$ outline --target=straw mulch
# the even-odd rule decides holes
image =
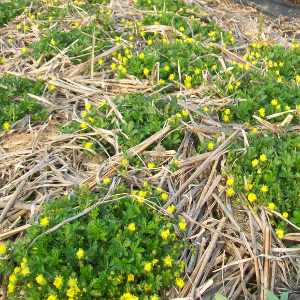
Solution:
[[[179,158],[178,170],[173,173],[167,168],[161,168],[151,174],[147,168],[136,169],[132,168],[125,174],[119,174],[115,168],[120,166],[123,154],[115,142],[117,131],[94,128],[92,133],[60,134],[58,126],[76,120],[80,121],[80,112],[84,107],[84,99],[88,99],[91,104],[105,99],[122,122],[122,117],[115,107],[113,99],[122,93],[140,92],[151,94],[156,91],[150,81],[140,81],[129,76],[125,79],[114,79],[109,72],[86,74],[87,67],[91,65],[101,57],[93,57],[90,61],[75,66],[71,64],[66,50],[45,64],[40,61],[29,64],[21,59],[20,53],[11,49],[11,55],[14,59],[10,65],[0,68],[1,75],[5,73],[28,77],[33,80],[40,75],[57,88],[54,94],[45,93],[42,97],[30,95],[42,104],[50,107],[50,117],[44,124],[32,122],[29,116],[13,124],[8,132],[2,131],[0,135],[0,210],[0,219],[1,227],[0,240],[15,239],[25,235],[30,222],[37,220],[43,206],[67,192],[71,192],[75,185],[88,184],[92,191],[106,177],[122,176],[122,181],[140,187],[145,180],[153,186],[158,186],[169,192],[169,199],[164,208],[173,203],[176,207],[176,213],[186,220],[188,224],[186,235],[192,247],[197,248],[194,254],[187,248],[181,256],[186,260],[185,277],[186,284],[180,292],[174,287],[169,294],[169,298],[198,299],[213,299],[216,292],[221,293],[231,299],[255,299],[264,298],[263,290],[259,287],[264,286],[272,290],[276,287],[293,292],[297,290],[300,274],[300,263],[295,248],[286,247],[277,237],[269,222],[270,211],[262,207],[256,214],[246,206],[234,204],[226,195],[226,179],[220,173],[225,169],[227,148],[234,136],[245,140],[245,152],[248,144],[245,131],[252,129],[235,124],[223,124],[200,113],[197,108],[208,105],[223,106],[232,101],[230,97],[223,99],[213,99],[203,98],[203,87],[196,90],[186,90],[182,88],[177,94],[185,94],[186,102],[178,101],[183,108],[198,113],[200,117],[189,124],[181,123],[186,132],[178,151],[166,151],[158,146],[152,151],[146,151],[147,147],[165,137],[172,129],[168,125],[148,139],[128,151],[127,155],[135,156],[142,152],[151,161],[167,162]],[[221,1],[214,1],[214,8],[205,5],[203,1],[194,1],[219,25],[236,32],[240,35],[240,48],[244,47],[258,32],[259,13],[252,9]],[[107,140],[115,148],[118,154],[112,157],[105,157],[95,154],[91,160],[83,154],[82,140],[88,139]],[[288,39],[284,39],[279,34],[294,30],[295,23],[273,22],[266,20],[262,32],[262,39],[269,42],[288,43]],[[124,17],[134,21],[141,18],[148,12],[133,10],[130,1],[112,2],[113,18],[117,21]],[[195,156],[193,145],[192,133],[202,140],[220,134],[214,151]],[[0,29],[0,35],[9,38],[16,34],[16,26],[13,21],[8,27]],[[299,242],[299,234],[287,234],[284,239]],[[262,129],[269,128],[275,130],[270,123],[259,119]],[[106,57],[122,45],[108,50],[100,56]],[[29,42],[38,38],[33,34],[28,34],[24,37]],[[69,22],[81,21],[77,15]],[[234,132],[229,138],[225,139],[225,133]],[[163,30],[159,26],[147,30]],[[230,51],[228,58],[235,58]],[[58,77],[56,81],[50,80],[53,76]]]

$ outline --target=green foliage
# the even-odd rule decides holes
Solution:
[[[18,78],[13,76],[9,76],[5,75],[0,80],[1,84],[7,87],[7,89],[0,86],[0,129],[3,130],[3,124],[7,122],[10,124],[18,120],[23,118],[26,114],[30,114],[33,116],[33,120],[38,120],[43,119],[48,116],[45,108],[41,109],[43,107],[27,96],[27,92],[36,95],[41,95],[44,89],[44,82],[41,80],[37,80],[35,82],[26,78]]]
[[[176,237],[173,225],[178,226],[179,219],[158,215],[155,209],[155,204],[159,206],[165,202],[166,198],[160,191],[154,190],[146,183],[141,191],[133,191],[131,197],[128,190],[123,184],[119,185],[106,202],[102,195],[106,194],[109,184],[105,179],[107,183],[102,185],[97,194],[91,193],[86,186],[82,189],[76,188],[74,194],[51,202],[45,209],[38,224],[32,223],[25,238],[20,240],[14,245],[7,244],[7,253],[9,260],[1,260],[0,274],[10,276],[8,281],[2,282],[9,285],[8,299],[52,299],[55,295],[59,299],[66,299],[72,295],[81,299],[119,299],[125,293],[130,293],[143,298],[160,294],[160,292],[168,289],[179,279],[182,272],[184,263],[177,260],[186,244]],[[26,251],[29,242],[44,232],[65,220],[78,214],[99,201],[104,201],[99,207],[93,209],[89,213],[66,224],[52,232],[39,238],[29,250],[25,258]],[[58,284],[61,279],[61,285]]]
[[[227,159],[228,164],[227,173],[231,173],[234,179],[234,184],[229,187],[234,189],[235,193],[244,193],[249,202],[244,204],[260,205],[264,205],[283,214],[283,216],[289,219],[298,226],[300,225],[300,204],[299,206],[300,192],[299,180],[300,174],[300,138],[299,134],[294,132],[289,134],[280,136],[280,139],[268,132],[262,135],[250,133],[250,144],[245,155],[236,149],[243,148],[242,143],[237,142],[233,145],[233,149],[229,153]],[[272,220],[278,229],[287,230],[286,223],[281,220],[281,218],[277,218]],[[247,183],[247,188],[246,186],[244,177],[246,177]]]
[[[14,20],[16,16],[20,15],[23,11],[25,7],[30,5],[30,1],[20,0],[13,0],[9,1],[1,1],[0,4],[0,27],[1,27],[5,24],[6,24],[10,21]]]
[[[160,99],[156,96],[147,97],[142,94],[134,94],[117,97],[114,101],[126,124],[115,120],[119,118],[112,111],[108,116],[108,112],[112,109],[105,101],[98,106],[93,106],[89,109],[82,112],[82,116],[86,123],[99,128],[112,129],[123,129],[118,136],[118,144],[124,146],[124,150],[130,147],[135,146],[155,133],[163,128],[164,124],[168,121],[176,129],[178,126],[180,118],[187,120],[188,117],[181,115],[182,111],[177,103],[176,99],[171,100],[164,100]],[[168,150],[177,148],[181,142],[183,137],[183,132],[180,130],[175,130],[162,141],[162,145]],[[74,123],[66,127],[61,128],[61,131],[70,133],[81,128],[79,124]],[[107,143],[103,142],[103,144],[111,154],[114,154],[114,149],[111,149]],[[102,151],[101,147],[94,145],[94,151]],[[86,127],[85,132],[89,132],[90,128]]]

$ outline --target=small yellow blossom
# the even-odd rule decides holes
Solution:
[[[55,295],[51,295],[46,299],[49,300],[57,300],[57,296]]]
[[[234,179],[233,178],[229,178],[227,181],[227,184],[230,185],[228,186],[233,185],[234,181]]]
[[[3,129],[5,130],[9,130],[10,126],[11,125],[7,122],[3,124]]]
[[[130,281],[134,281],[134,275],[133,274],[129,274],[127,278],[127,281],[130,282]]]
[[[13,274],[9,276],[9,281],[13,283],[15,283],[17,280],[17,278],[15,274]]]
[[[159,187],[157,187],[156,190],[160,193],[162,193],[162,189]]]
[[[42,219],[40,223],[40,225],[44,227],[45,225],[46,227],[49,223],[49,221],[47,217],[46,217]]]
[[[259,161],[256,159],[252,161],[252,166],[254,167],[258,165]]]
[[[152,267],[151,263],[147,263],[146,265],[145,263],[144,269],[145,271],[150,272]]]
[[[78,259],[81,259],[84,255],[84,250],[83,249],[79,249],[77,253],[76,254]]]
[[[186,227],[187,224],[186,224],[184,220],[180,220],[182,221],[178,224],[180,230],[185,231]]]
[[[173,204],[169,206],[168,207],[166,210],[171,213],[173,213],[175,209],[175,207]]]
[[[283,218],[288,218],[288,214],[289,213],[285,212],[282,214]]]
[[[15,286],[11,283],[9,283],[7,287],[8,287],[8,292],[11,293],[14,291]]]
[[[228,188],[227,193],[228,196],[231,196],[235,194],[235,192],[233,188]]]
[[[261,191],[264,193],[268,191],[268,187],[265,185],[264,184],[261,188]]]
[[[17,274],[21,271],[19,267],[17,267],[14,269],[14,273]],[[1,245],[0,248],[1,249]],[[1,254],[1,250],[0,251]]]
[[[268,207],[270,210],[274,210],[275,208],[275,204],[274,203],[270,203],[269,202]]]
[[[165,193],[164,192],[161,196],[163,200],[167,200],[168,196],[169,195]]]
[[[165,229],[167,230],[161,232],[161,236],[163,239],[167,239],[170,234],[170,230],[169,229]]]
[[[278,103],[276,99],[272,99],[271,102],[272,105],[276,106]]]
[[[167,258],[163,259],[165,263],[165,265],[172,267],[172,261],[174,260],[169,257],[171,256],[167,256]]]
[[[135,231],[136,230],[135,225],[136,224],[132,223],[128,226],[128,230],[133,231]]]
[[[260,156],[260,160],[263,162],[267,160],[266,156],[267,155],[263,154],[261,155]]]
[[[84,129],[87,127],[87,123],[85,122],[84,122],[80,124],[80,126],[83,130]]]
[[[39,284],[43,284],[45,280],[44,281],[43,275],[38,275],[36,278],[36,282]]]
[[[150,169],[155,167],[156,166],[152,163],[148,163],[148,168],[150,168]]]
[[[258,132],[257,128],[255,128],[251,131],[253,131],[253,133],[257,133]]]
[[[184,281],[182,279],[178,278],[176,278],[176,285],[180,288],[182,288],[184,285]]]
[[[248,196],[248,200],[251,202],[255,201],[257,198],[257,197],[254,193],[250,193]]]
[[[24,46],[22,49],[23,54],[24,53],[26,52],[26,48]]]
[[[214,148],[214,143],[212,142],[211,141],[208,145],[208,149],[211,150],[215,149]]]
[[[174,80],[175,77],[174,74],[170,74],[169,78],[170,80]]]
[[[103,181],[106,185],[107,184],[111,181],[110,180],[109,178],[105,178],[104,180],[103,178]]]
[[[57,288],[58,288],[62,285],[62,281],[63,281],[62,277],[56,277],[53,283],[53,285]]]
[[[278,229],[277,228],[276,233],[279,239],[280,237],[280,239],[283,238],[284,234],[284,230],[280,229]]]
[[[88,142],[84,145],[86,149],[90,149],[92,145],[92,143]]]

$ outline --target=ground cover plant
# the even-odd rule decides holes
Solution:
[[[13,171],[4,171],[0,191],[6,197],[25,178],[39,184],[26,187],[31,200],[35,191],[39,196],[51,190],[45,207],[40,216],[30,216],[31,225],[26,236],[15,243],[0,244],[2,284],[8,288],[8,299],[103,299],[165,299],[171,289],[173,297],[186,296],[192,287],[208,283],[208,293],[216,292],[206,279],[213,277],[216,288],[221,288],[223,277],[220,253],[225,241],[212,248],[209,243],[212,234],[203,233],[203,228],[213,228],[212,233],[221,232],[223,223],[215,203],[227,205],[222,214],[229,215],[229,201],[257,216],[257,212],[267,212],[266,219],[273,227],[272,235],[277,245],[300,228],[299,186],[300,158],[299,118],[300,50],[296,38],[283,45],[274,45],[272,40],[263,38],[261,25],[256,38],[245,42],[238,33],[218,26],[216,20],[207,8],[196,2],[190,5],[183,1],[138,0],[129,4],[135,8],[129,13],[125,1],[119,8],[109,1],[44,1],[0,3],[0,9],[11,10],[8,15],[0,13],[0,25],[9,24],[3,31],[0,67],[0,125],[2,137],[9,137],[14,124],[29,114],[36,125],[46,122],[34,132],[34,137],[20,160],[7,162],[6,148],[11,142],[3,141],[1,170],[14,165]],[[226,223],[226,234],[220,237],[235,243],[224,251],[222,258],[231,268],[232,249],[239,248],[241,257],[247,257],[244,270],[251,271],[253,254],[241,249],[251,235],[250,231],[239,241],[240,231]],[[100,202],[101,206],[34,241],[39,235]],[[210,249],[215,249],[211,263],[205,272],[198,265],[208,257]],[[209,165],[211,175],[194,175],[203,162]],[[51,196],[58,183],[62,183],[61,191],[69,193],[64,197]],[[42,133],[48,125],[50,133],[55,125],[56,135],[46,140]],[[216,153],[222,155],[222,162],[216,157],[214,168],[205,160]],[[236,288],[237,283],[229,286],[232,295],[242,293],[243,287]],[[29,165],[29,173],[21,173],[37,148],[38,152]],[[232,278],[239,272],[226,267]],[[256,293],[259,289],[250,282],[251,292]],[[154,141],[148,141],[162,131]],[[217,189],[210,190],[217,181]],[[245,285],[252,278],[245,277]],[[55,175],[45,174],[45,169]]]
[[[100,188],[97,194],[91,193],[86,185],[83,189],[76,188],[74,193],[52,202],[45,208],[38,224],[33,223],[25,239],[21,240],[15,245],[6,244],[6,249],[1,248],[2,254],[9,256],[9,260],[1,260],[1,276],[8,274],[7,283],[11,299],[20,299],[20,291],[25,299],[92,299],[96,297],[100,299],[126,299],[130,297],[137,299],[159,299],[163,291],[167,290],[175,283],[180,289],[184,284],[180,276],[183,271],[184,261],[180,261],[181,253],[185,246],[182,238],[178,238],[175,230],[184,232],[186,227],[185,222],[169,215],[157,215],[157,209],[167,200],[168,195],[159,190],[155,190],[145,182],[143,189],[130,191],[122,184],[117,186],[110,196],[106,195],[111,181],[107,178]],[[88,209],[92,205],[96,206],[80,218],[71,221],[56,230],[51,234],[42,235],[48,230]],[[27,248],[29,242],[40,236],[34,246]],[[167,211],[173,212],[172,206]]]

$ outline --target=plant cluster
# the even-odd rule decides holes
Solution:
[[[13,245],[9,243],[1,245],[0,250],[3,256],[0,262],[0,272],[6,279],[2,282],[7,285],[9,290],[8,299],[45,299],[49,300],[64,299],[134,299],[150,299],[155,300],[164,295],[160,292],[170,289],[173,284],[180,288],[185,284],[180,277],[184,267],[184,261],[179,260],[182,251],[185,246],[185,242],[177,236],[175,230],[184,232],[187,224],[182,220],[157,213],[160,205],[165,203],[169,196],[160,189],[154,189],[145,182],[142,189],[130,191],[122,182],[109,197],[104,198],[110,185],[110,179],[106,178],[96,194],[90,192],[86,185],[82,189],[76,188],[73,195],[68,195],[52,202],[45,208],[38,224],[32,223],[25,238]],[[41,234],[67,219],[75,216],[99,201],[101,205],[93,209],[88,213],[68,223],[48,234],[42,236],[28,249],[28,244]],[[174,205],[167,209],[171,214],[174,210]]]
[[[292,133],[283,135],[278,139],[269,132],[262,134],[252,132],[249,136],[250,138],[250,144],[245,155],[241,150],[241,143],[237,141],[233,144],[232,149],[228,154],[227,159],[228,166],[226,172],[228,176],[227,185],[227,195],[235,197],[238,202],[244,202],[245,205],[251,205],[255,211],[258,205],[263,205],[281,214],[283,218],[288,219],[296,225],[300,226],[300,188],[299,184],[300,170],[300,136],[296,133]],[[281,238],[285,232],[290,229],[283,220],[275,215],[270,221],[276,228],[277,235]]]
[[[27,114],[31,114],[33,116],[33,120],[44,119],[45,115],[47,115],[46,108],[41,109],[41,105],[35,102],[34,100],[27,96],[27,92],[35,95],[39,95],[43,92],[44,88],[44,82],[41,80],[37,80],[34,82],[26,78],[18,78],[14,76],[9,76],[6,75],[0,78],[0,83],[8,88],[0,88],[0,125],[1,129],[9,129],[11,124],[16,121],[22,118]]]

